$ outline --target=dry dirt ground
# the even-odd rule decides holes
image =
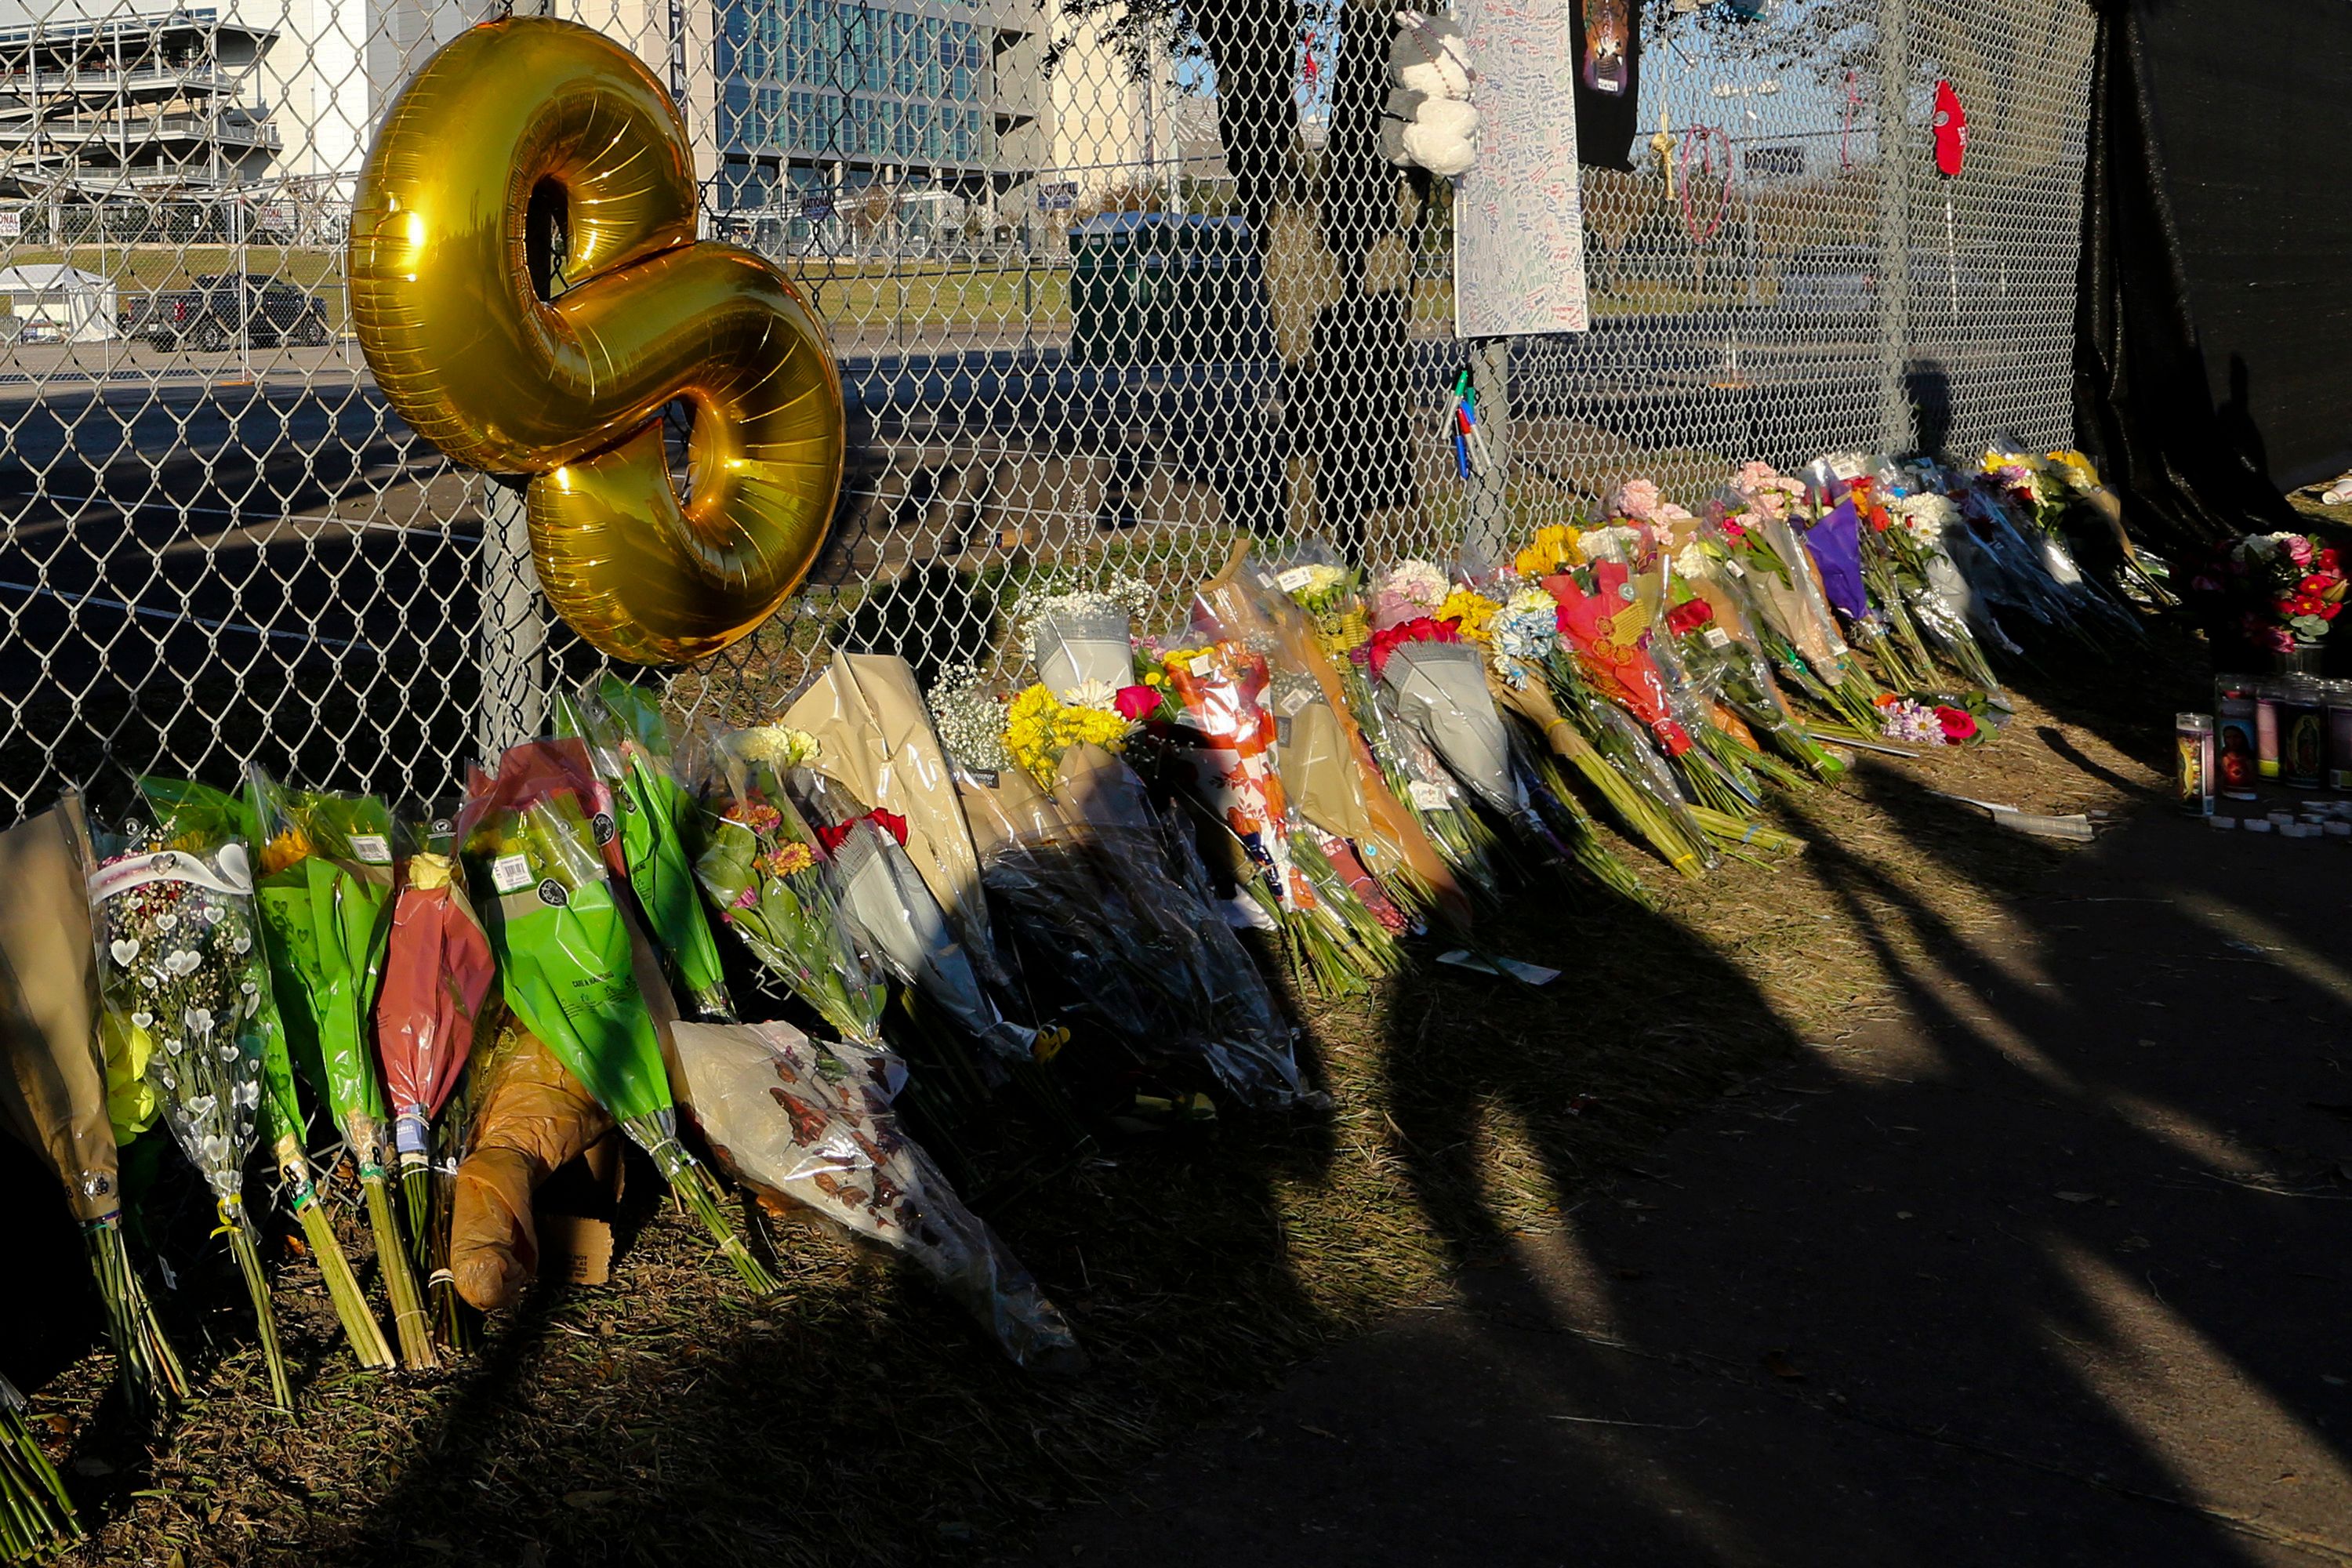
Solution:
[[[1496,1561],[1570,1561],[1581,1509],[1598,1561],[1931,1561],[1923,1540],[1856,1513],[1834,1553],[1787,1550],[1825,1506],[1773,1477],[1800,1470],[1829,1494],[1895,1485],[1862,1457],[1900,1429],[1910,1490],[1884,1492],[1889,1516],[1941,1493],[1990,1496],[1972,1465],[2054,1479],[2019,1510],[2159,1495],[2201,1546],[2255,1540],[2231,1520],[2278,1518],[2277,1537],[2326,1536],[2322,1514],[2278,1508],[2252,1478],[2270,1465],[2334,1508],[2342,1460],[2302,1385],[2256,1355],[2262,1322],[2294,1290],[2247,1263],[2272,1236],[2249,1219],[2236,1249],[2181,1254],[2115,1173],[2066,1175],[2059,1152],[2087,1121],[2163,1179],[2336,1217],[2352,1184],[2166,1085],[2155,1063],[2225,1078],[2229,1055],[2293,1038],[2305,1099],[2342,1109],[2352,1086],[2314,1087],[2346,1049],[2339,963],[2261,934],[2206,935],[2244,963],[2193,977],[2225,1004],[2200,1017],[2141,1009],[2126,939],[2078,952],[2066,889],[2126,884],[2171,842],[2135,828],[2087,847],[2017,836],[1936,791],[2116,821],[2164,812],[2171,713],[2202,685],[2188,652],[2070,679],[2026,681],[2015,719],[1990,745],[1863,766],[1840,790],[1810,789],[1781,813],[1811,850],[1684,884],[1644,864],[1658,908],[1523,894],[1489,937],[1496,951],[1564,972],[1539,992],[1423,962],[1367,998],[1303,1009],[1330,1112],[1115,1143],[987,1214],[1071,1318],[1095,1367],[1068,1382],[1021,1375],[924,1285],[821,1237],[793,1238],[780,1296],[750,1299],[638,1180],[609,1287],[541,1290],[454,1371],[425,1379],[361,1375],[301,1268],[280,1270],[300,1414],[268,1415],[230,1286],[198,1279],[174,1313],[202,1396],[151,1447],[114,1421],[71,1234],[18,1168],[3,1169],[15,1290],[0,1364],[26,1387],[96,1534],[78,1563],[892,1563],[942,1559],[1168,1561],[1172,1521],[1192,1520],[1223,1560],[1385,1561],[1337,1522],[1352,1513],[1423,1545],[1532,1509],[1553,1533],[1498,1535]],[[2229,1379],[2227,1485],[2166,1446],[2197,1423],[2163,1415],[2175,1374],[2209,1392]],[[2002,1424],[2046,1394],[2095,1442],[2135,1440],[2130,1468]],[[2242,844],[2255,876],[2279,896],[2343,845]],[[1928,1351],[1990,1321],[1988,1363],[1965,1378]],[[2113,1074],[2068,1046],[2096,1025],[2147,1074]],[[1486,1342],[1498,1321],[1556,1348],[1517,1362]],[[1775,1400],[1860,1421],[1792,1436]],[[1777,1458],[1723,1500],[1709,1489],[1746,1457]],[[2189,974],[2185,924],[2146,950]],[[1935,1267],[1906,1237],[1964,1236]],[[2315,1271],[2344,1306],[2342,1247]],[[1627,1359],[1569,1367],[1559,1346]],[[1558,1485],[1570,1470],[1601,1477],[1580,1499]],[[1296,1445],[1331,1444],[1318,1472]]]

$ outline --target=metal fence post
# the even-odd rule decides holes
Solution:
[[[1508,476],[1511,439],[1508,364],[1512,340],[1505,336],[1480,340],[1472,350],[1470,363],[1472,384],[1475,392],[1477,426],[1484,437],[1485,453],[1483,463],[1474,457],[1464,543],[1467,553],[1484,556],[1490,565],[1507,558],[1515,531],[1508,512]]]
[[[547,630],[530,546],[524,479],[483,474],[475,479],[483,527],[477,569],[481,616],[478,645],[479,696],[474,724],[475,744],[484,767],[495,770],[501,751],[539,734],[546,710],[545,646]],[[548,0],[513,0],[511,15],[540,16],[550,14]],[[510,8],[493,4],[474,7],[487,19]]]
[[[483,526],[478,565],[481,615],[478,649],[480,694],[475,722],[475,741],[481,762],[492,768],[503,749],[537,735],[544,721],[546,705],[545,643],[546,625],[539,596],[528,531],[524,480],[483,475],[478,481]]]
[[[1910,0],[1879,0],[1878,96],[1874,138],[1879,176],[1879,237],[1876,297],[1880,356],[1879,447],[1889,453],[1908,450],[1917,440],[1906,375],[1910,331],[1910,172],[1913,157],[1908,125]]]

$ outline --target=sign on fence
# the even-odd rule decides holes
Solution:
[[[1078,186],[1075,181],[1040,182],[1037,187],[1037,208],[1042,211],[1071,211],[1076,204]]]
[[[1479,116],[1478,163],[1459,180],[1454,208],[1456,333],[1461,339],[1586,331],[1588,321],[1573,92],[1572,31],[1567,0],[1465,0],[1460,17],[1479,78],[1472,96]]]
[[[0,240],[14,241],[23,238],[23,214],[21,208],[0,209]]]

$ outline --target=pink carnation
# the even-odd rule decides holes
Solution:
[[[1659,488],[1654,480],[1638,478],[1624,482],[1611,500],[1610,510],[1613,514],[1645,521],[1655,521],[1663,499]]]

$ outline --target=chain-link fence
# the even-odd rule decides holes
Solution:
[[[992,656],[1000,599],[1036,573],[1135,574],[1162,586],[1168,616],[1241,539],[1318,528],[1376,563],[1561,520],[1637,472],[1696,500],[1748,457],[1785,465],[1831,447],[2064,440],[2091,16],[2084,0],[1652,0],[1624,168],[1586,168],[1582,194],[1593,329],[1578,336],[1464,344],[1454,338],[1448,190],[1382,164],[1376,142],[1390,7],[1349,0],[1222,0],[1213,12],[1044,0],[556,0],[564,14],[627,42],[672,89],[694,139],[710,234],[767,253],[796,280],[835,337],[851,420],[849,468],[832,543],[799,601],[730,655],[670,679],[678,700],[740,715],[772,707],[825,645],[898,647],[923,667]],[[415,63],[475,17],[457,0],[234,0],[173,11],[134,0],[0,0],[0,479],[7,529],[0,563],[0,805],[37,808],[64,782],[155,765],[224,778],[247,755],[314,784],[443,795],[467,760],[538,723],[542,693],[592,668],[594,658],[539,608],[513,492],[453,468],[387,411],[350,335],[341,243],[370,129]],[[1961,176],[1935,174],[1927,126],[1937,79],[1958,88],[1974,139]],[[1483,399],[1490,459],[1464,477],[1448,436],[1454,385],[1467,369]]]

